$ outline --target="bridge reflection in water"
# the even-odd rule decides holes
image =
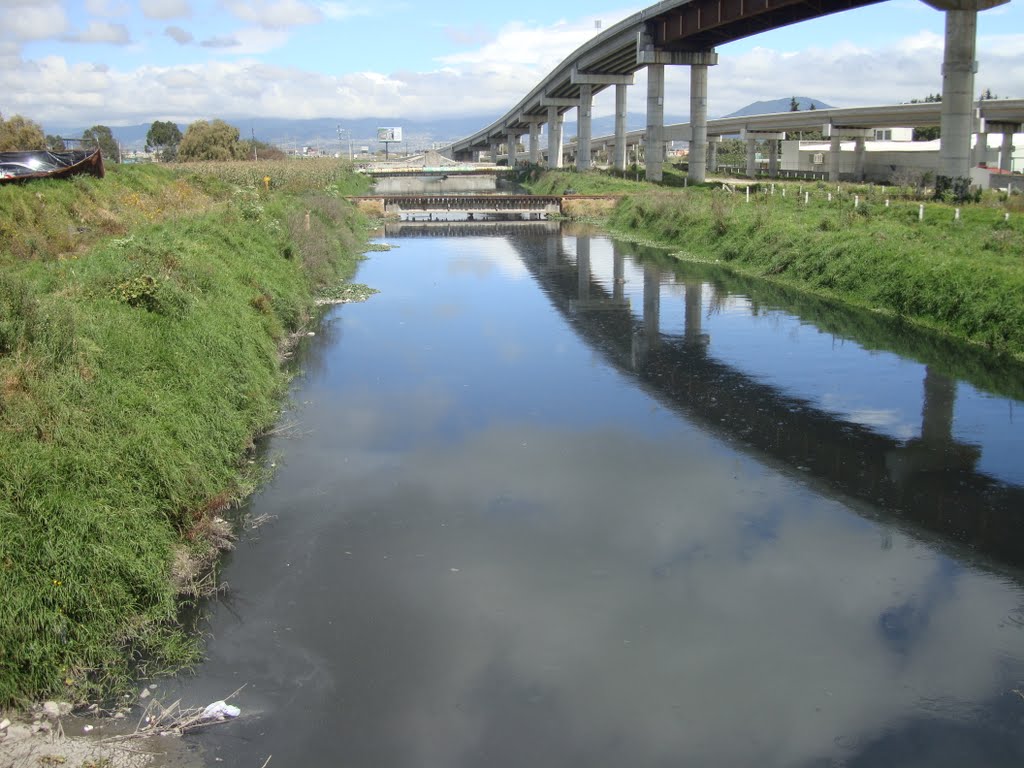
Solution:
[[[495,222],[474,224],[400,223],[385,225],[384,236],[454,237],[504,233],[548,298],[584,340],[618,370],[636,377],[653,398],[721,439],[784,472],[796,473],[819,491],[842,499],[860,515],[898,524],[910,534],[954,546],[959,558],[976,551],[1011,566],[1024,566],[1024,490],[1018,477],[999,477],[978,468],[982,448],[954,438],[958,378],[1018,401],[1024,400],[1024,378],[1019,367],[887,319],[841,308],[833,304],[732,275],[710,265],[689,265],[677,272],[660,252],[612,241],[586,231],[563,238],[558,224],[545,222]],[[833,411],[811,398],[790,392],[714,355],[714,341],[701,325],[706,315],[735,295],[768,297],[768,304],[869,349],[886,349],[923,364],[920,426],[916,437],[899,438]],[[682,325],[665,315],[661,299],[668,281],[683,285]],[[636,311],[625,291],[627,259],[642,271],[642,296]],[[605,252],[602,266],[607,279],[596,280],[592,252],[598,242]],[[764,311],[752,301],[752,312]],[[662,331],[668,323],[678,331]]]

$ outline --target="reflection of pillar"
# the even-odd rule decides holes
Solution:
[[[931,443],[952,443],[952,431],[953,417],[956,394],[956,381],[934,372],[931,367],[927,367],[924,382],[924,393],[922,415],[921,440]]]
[[[645,137],[645,155],[646,177],[648,181],[661,181],[663,177],[664,140],[664,92],[665,64],[650,64],[647,68],[647,121]]]
[[[615,153],[614,164],[615,170],[622,171],[626,168],[626,153],[627,95],[627,86],[623,84],[615,84]]]
[[[756,176],[756,139],[747,139],[746,156],[746,175],[752,179]]]
[[[558,235],[552,235],[547,238],[546,245],[547,266],[553,268],[558,266],[558,261],[560,238]]]
[[[649,263],[644,265],[643,317],[644,333],[648,343],[648,348],[653,348],[657,345],[660,333],[660,285],[661,271],[655,266]]]
[[[707,108],[708,66],[701,64],[693,64],[690,68],[691,77],[690,90],[690,108],[691,140],[689,144],[688,171],[688,181],[692,183],[703,183],[706,179],[707,127]]]
[[[619,248],[613,246],[613,299],[618,300],[622,300],[624,296],[624,255]]]
[[[687,281],[685,289],[684,338],[690,342],[701,339],[702,303],[702,286],[701,282]]]
[[[857,136],[855,139],[855,181],[863,181],[865,177],[865,166],[866,144],[864,136]]]
[[[578,299],[583,300],[590,298],[591,270],[591,260],[590,251],[591,239],[587,236],[577,236],[576,241],[576,250],[578,274]]]
[[[840,137],[837,131],[833,130],[830,142],[829,171],[828,181],[839,181],[840,175],[841,143]]]

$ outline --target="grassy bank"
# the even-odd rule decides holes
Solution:
[[[911,202],[900,190],[878,187],[808,183],[771,185],[753,185],[749,203],[744,188],[733,192],[709,187],[669,190],[649,185],[622,197],[607,224],[619,232],[676,249],[682,258],[722,262],[741,273],[758,276],[860,306],[894,315],[1024,360],[1024,216],[1018,196],[1009,202],[994,195],[962,208],[959,221],[951,204]],[[623,179],[604,179],[600,174],[547,173],[530,185],[538,191],[585,184],[588,192],[622,191]],[[920,205],[924,205],[924,221],[919,220]]]
[[[180,590],[195,589],[189,564],[208,556],[215,514],[248,490],[242,467],[254,436],[273,423],[286,382],[278,356],[282,342],[309,320],[315,293],[352,275],[363,238],[361,219],[338,195],[337,185],[356,185],[350,178],[291,180],[286,193],[233,179],[228,168],[172,170],[152,167],[118,167],[106,178],[0,187],[0,595],[0,706],[55,693],[78,700],[109,691],[130,674],[190,662],[197,652],[196,640],[176,629]]]

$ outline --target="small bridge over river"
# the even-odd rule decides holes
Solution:
[[[485,219],[489,218],[539,220],[554,216],[571,214],[573,207],[581,205],[612,206],[617,198],[608,196],[572,195],[524,195],[491,194],[475,195],[443,194],[423,194],[419,195],[385,195],[354,197],[350,198],[363,212],[380,217],[397,218],[441,219],[452,218]]]

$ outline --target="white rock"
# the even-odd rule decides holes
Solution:
[[[91,732],[94,728],[94,726],[87,724],[83,726],[83,733],[87,733]]]
[[[66,716],[71,714],[73,707],[71,703],[67,702],[58,702],[58,706],[59,710],[61,716]]]
[[[151,695],[149,690],[147,689],[143,689],[140,693],[139,698],[141,699],[145,699],[149,697]]]
[[[11,724],[11,720],[4,718],[0,723],[0,731],[7,730]]]
[[[46,716],[53,719],[60,717],[60,708],[57,702],[53,701],[48,701],[43,704],[43,711]]]

